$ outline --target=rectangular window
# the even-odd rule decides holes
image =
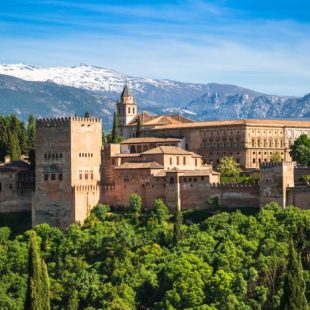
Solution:
[[[172,165],[172,158],[170,158],[170,165]]]
[[[63,180],[63,176],[61,172],[58,176],[59,181],[62,181]]]
[[[252,139],[252,147],[256,146],[255,145],[255,141],[256,140]]]
[[[79,177],[79,179],[82,180],[82,174],[80,172]]]
[[[177,156],[177,165],[179,165],[179,156]]]
[[[186,165],[186,157],[184,155],[183,160],[183,165]]]
[[[91,173],[91,179],[93,179],[93,173]]]
[[[56,176],[53,172],[51,175],[51,180],[55,180],[56,178]]]
[[[44,174],[44,181],[48,181],[48,174]]]
[[[197,159],[195,159],[195,166],[197,166]]]
[[[12,190],[13,189],[13,185],[11,184],[9,184],[9,189]]]
[[[256,163],[256,159],[254,157],[253,159],[253,163]]]
[[[85,180],[88,180],[88,173],[85,173]]]
[[[115,159],[112,159],[112,165],[115,165]]]

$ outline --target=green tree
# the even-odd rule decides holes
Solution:
[[[307,310],[307,300],[305,296],[305,282],[303,276],[303,269],[300,255],[297,255],[294,245],[293,241],[294,240],[290,239],[289,244],[289,250],[287,266],[287,270],[285,278],[284,283],[283,295],[282,295],[280,308],[284,310]]]
[[[32,113],[29,117],[28,121],[27,130],[27,139],[28,155],[30,163],[34,166],[35,164],[35,119]]]
[[[303,165],[305,166],[310,165],[310,139],[306,134],[302,134],[300,137],[295,140],[294,144],[291,145],[290,150],[290,154],[293,160],[297,162],[298,164]]]
[[[217,169],[223,176],[234,177],[238,177],[241,171],[242,171],[240,168],[239,163],[236,162],[233,157],[229,156],[227,157],[225,157],[221,158],[219,165],[218,164]]]
[[[11,133],[9,136],[8,147],[8,155],[10,155],[11,159],[14,160],[19,160],[21,155],[21,152],[19,142],[17,137],[15,133]]]
[[[141,120],[139,116],[138,116],[137,120],[136,131],[136,137],[140,137],[141,133]]]
[[[29,282],[27,306],[26,307],[33,310],[50,310],[50,301],[49,280],[46,263],[41,259],[36,239],[36,234],[32,233],[30,237],[29,258]]]
[[[89,112],[85,112],[84,114],[84,118],[89,118],[90,117],[90,113]]]
[[[271,162],[277,163],[281,163],[282,161],[282,160],[281,156],[279,152],[274,152],[270,159]]]
[[[154,204],[153,213],[155,218],[157,219],[158,223],[163,223],[163,222],[168,220],[170,216],[169,213],[167,206],[165,204],[162,199],[155,199]]]
[[[103,221],[105,220],[110,209],[110,206],[108,205],[98,204],[98,205],[94,207],[91,211],[91,213],[95,215],[99,220]]]
[[[120,140],[118,133],[118,121],[117,114],[118,113],[114,112],[113,123],[112,134],[111,139],[112,141],[110,142],[114,143],[118,143]]]
[[[106,131],[102,130],[102,145],[105,145],[107,141],[106,137],[105,132]]]
[[[131,212],[132,212],[135,222],[137,222],[141,214],[142,205],[142,201],[141,196],[135,193],[134,193],[130,195],[130,201],[129,203]]]
[[[173,232],[173,241],[176,246],[182,238],[183,232],[182,234],[182,230],[183,218],[182,213],[181,211],[177,211],[175,215],[174,229]]]

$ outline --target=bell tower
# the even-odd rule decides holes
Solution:
[[[117,104],[118,127],[120,137],[121,136],[125,136],[126,138],[126,125],[128,125],[134,118],[137,114],[137,105],[131,92],[129,89],[128,85],[126,83],[123,90],[121,95],[120,100]]]

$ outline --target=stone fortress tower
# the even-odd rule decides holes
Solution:
[[[99,184],[100,180],[101,151],[102,145],[102,123],[100,118],[88,118],[72,117],[70,118],[42,119],[37,120],[36,125],[36,150],[35,191],[33,196],[32,211],[32,219],[33,225],[45,222],[58,227],[64,227],[71,223],[84,221],[91,208],[99,202],[100,194]]]
[[[123,90],[121,95],[120,100],[117,104],[118,127],[119,132],[118,132],[120,136],[127,136],[126,129],[127,131],[126,127],[137,115],[137,105],[135,100],[127,84],[126,84]]]

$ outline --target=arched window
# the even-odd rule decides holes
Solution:
[[[128,107],[128,112],[130,115],[130,107]]]

